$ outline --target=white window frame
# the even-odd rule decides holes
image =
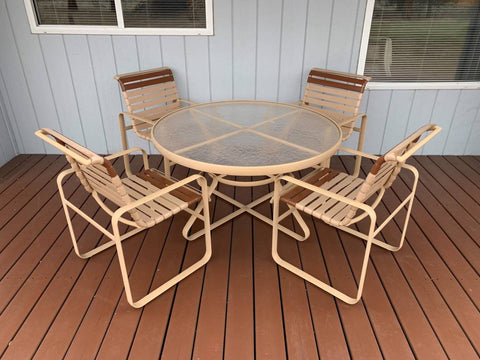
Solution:
[[[480,89],[480,81],[462,82],[376,82],[372,81],[367,84],[367,89],[376,89],[380,90],[385,89]],[[367,0],[364,23],[357,69],[357,74],[363,75],[364,74],[366,59],[374,8],[375,0]]]
[[[114,0],[115,4],[117,19],[117,26],[101,26],[79,25],[38,25],[34,9],[33,0],[24,0],[27,16],[30,24],[31,32],[37,34],[93,34],[116,35],[213,35],[213,0],[205,0],[206,22],[206,28],[126,28],[124,25],[121,0]]]

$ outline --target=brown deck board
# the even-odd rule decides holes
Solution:
[[[471,347],[457,320],[459,315],[449,309],[460,311],[466,310],[473,318],[461,323],[475,332],[478,332],[472,324],[478,321],[478,314],[475,314],[475,308],[458,284],[451,282],[451,274],[433,251],[425,247],[417,251],[411,248],[416,246],[423,234],[419,231],[415,234],[416,226],[410,226],[407,232],[407,242],[403,249],[396,256],[398,262],[406,276],[410,279],[409,283],[419,300],[447,354],[451,357],[473,357],[477,355]],[[391,209],[399,202],[394,200],[391,192],[383,198],[387,208]],[[422,254],[417,263],[411,260],[416,254]],[[398,230],[395,237],[399,238]],[[409,243],[408,239],[413,239]],[[383,216],[387,215],[386,211]]]
[[[478,173],[480,174],[480,156],[462,156],[461,159],[466,163],[474,170]]]
[[[454,215],[450,214],[444,207],[443,197],[438,198],[433,195],[429,190],[433,180],[430,177],[430,181],[426,184],[419,182],[416,195],[416,200],[423,205],[430,215],[437,223],[440,228],[453,243],[462,253],[465,258],[478,274],[480,271],[480,264],[478,260],[480,257],[480,248],[476,242],[465,230],[459,223],[460,220]],[[419,217],[418,222],[421,223],[422,221]],[[451,202],[452,198],[448,200]]]
[[[373,247],[371,254],[372,265],[376,269],[405,335],[405,339],[402,341],[407,341],[416,357],[421,358],[426,358],[431,357],[440,359],[446,358],[445,354],[437,337],[431,326],[429,319],[427,318],[421,305],[401,264],[402,258],[398,259],[399,256],[404,256],[404,249],[408,246],[408,242],[398,253],[392,254],[385,250]],[[399,228],[393,223],[389,223],[379,237],[384,239],[388,243],[398,243],[399,237]],[[364,297],[363,302],[367,303],[369,296],[377,297],[377,293],[371,294],[367,293],[370,282],[366,281]],[[381,217],[385,218],[387,211],[384,205],[380,204],[377,209]],[[369,170],[373,163],[371,162],[363,162],[363,169],[364,174]],[[359,228],[363,231],[367,230],[365,221],[359,223]],[[353,163],[353,159],[347,158],[345,161]],[[370,268],[367,273],[367,277],[370,276],[371,270]],[[411,256],[405,257],[409,261]],[[370,308],[369,303],[366,308]],[[379,339],[383,336],[379,334]],[[388,354],[387,349],[384,354]],[[394,186],[399,185],[396,182]],[[397,328],[397,334],[400,334]],[[394,204],[398,205],[398,201]],[[376,324],[372,321],[372,325]]]
[[[38,154],[34,155],[22,154],[24,155],[19,155],[11,160],[6,164],[0,168],[0,194],[13,183],[17,181],[21,177],[30,170],[32,166],[42,159],[45,155]]]
[[[225,358],[238,359],[246,359],[254,357],[254,321],[252,247],[252,218],[246,214],[243,214],[233,220],[231,250],[227,301],[228,303],[226,317],[224,354]],[[251,202],[250,188],[237,187],[235,194],[235,199],[243,203]]]
[[[282,268],[279,268],[280,285],[283,313],[287,354],[289,358],[307,359],[316,358],[318,355],[318,349],[315,337],[308,299],[308,295],[305,290],[305,285],[304,281],[293,274]],[[278,252],[285,260],[297,266],[301,265],[296,241],[279,232],[278,241]],[[301,338],[297,334],[302,334]]]
[[[32,206],[24,206],[15,216],[18,220],[9,221],[0,231],[0,238],[12,240],[5,246],[0,254],[0,278],[11,267],[24,251],[30,247],[35,241],[36,236],[47,226],[52,222],[54,217],[59,216],[64,224],[64,214],[60,199],[57,194],[46,191],[47,185],[32,200]],[[65,183],[65,192],[66,196],[71,196],[79,187],[78,181],[71,179]],[[52,181],[52,185],[56,187],[56,183]],[[28,223],[25,219],[31,219]],[[44,209],[48,211],[40,211]]]
[[[478,307],[480,298],[480,290],[478,282],[478,269],[475,268],[469,258],[473,259],[474,255],[470,256],[470,251],[474,253],[478,250],[475,244],[465,236],[452,239],[447,236],[441,225],[445,220],[438,222],[428,211],[426,207],[430,206],[434,207],[434,203],[429,196],[424,187],[417,191],[416,197],[412,211],[411,227],[410,231],[414,231],[418,234],[423,233],[428,235],[428,242],[438,254],[449,269]],[[400,182],[393,188],[398,195],[405,197],[409,191],[406,185]],[[429,244],[423,244],[417,240],[413,245],[422,246],[416,253],[423,253]],[[425,237],[420,235],[416,239],[422,239]]]
[[[167,326],[167,331],[161,354],[163,358],[190,358],[192,353],[197,319],[202,287],[204,268],[203,267],[178,284],[174,296],[175,296]],[[185,255],[181,265],[182,270],[186,268],[196,261],[201,258],[205,250],[203,237],[187,243],[186,240],[180,237],[177,241],[183,246]],[[184,213],[181,218],[176,219],[179,227],[172,229],[173,233],[181,233],[181,229],[189,217]],[[194,228],[193,231],[199,230]]]
[[[17,156],[16,156],[0,167],[0,176],[3,180],[11,171],[16,169],[24,163],[31,155],[27,154],[21,154]]]
[[[161,252],[159,252],[166,236],[162,236],[168,228],[169,222],[167,221],[154,229],[155,231],[139,234],[130,240],[126,241],[136,242],[140,249],[131,269],[130,277],[134,299],[138,298],[146,294],[150,285],[155,270],[156,260]],[[116,307],[115,312],[111,319],[97,355],[100,358],[125,358],[130,347],[141,312],[133,311],[128,311],[130,307],[127,302],[123,291]],[[138,171],[141,163],[137,162],[132,165],[132,171]],[[113,260],[111,266],[118,267],[118,261],[113,252]],[[161,165],[157,162],[152,162],[150,166],[157,167]],[[122,342],[118,342],[118,338],[126,339]]]
[[[253,245],[254,263],[255,325],[255,352],[257,359],[285,359],[287,355],[286,350],[283,328],[282,301],[279,296],[272,296],[272,294],[278,294],[280,290],[279,277],[277,266],[272,264],[271,251],[271,239],[272,228],[267,224],[255,218],[253,221],[253,231],[254,241]],[[254,209],[271,218],[272,214],[272,210],[268,202],[264,202]],[[271,191],[268,185],[253,188],[253,197],[256,199]]]
[[[2,192],[2,196],[0,198],[0,208],[2,211],[9,210],[11,211],[12,206],[5,208],[7,204],[12,205],[12,200],[15,205],[20,206],[28,202],[29,198],[25,198],[25,196],[31,196],[36,193],[34,185],[38,186],[43,183],[38,181],[38,177],[41,176],[44,184],[50,179],[52,171],[55,173],[59,171],[65,164],[65,160],[59,161],[55,161],[60,157],[42,156],[37,163],[32,163],[28,170],[17,179],[16,179]],[[2,215],[2,222],[0,225],[4,224],[8,218]]]
[[[414,356],[410,346],[404,335],[404,331],[395,312],[390,301],[389,296],[382,282],[381,275],[385,272],[391,272],[395,266],[391,261],[389,269],[377,269],[376,264],[373,259],[379,257],[388,257],[393,260],[388,252],[379,248],[373,247],[371,254],[371,262],[368,269],[364,288],[364,294],[362,299],[383,357],[390,359],[406,359],[413,358]],[[350,264],[361,264],[365,247],[364,242],[357,240],[351,236],[344,236],[343,245],[349,259]],[[354,165],[354,158],[345,158],[341,165],[338,158],[333,158],[332,165],[336,168],[343,168],[345,172]],[[359,270],[355,274],[357,284],[359,280]],[[367,169],[364,168],[364,173],[370,170],[367,165]],[[402,281],[404,277],[400,276],[397,280]],[[364,221],[363,226],[367,225]]]
[[[473,218],[473,224],[467,226],[475,226],[475,221],[480,231],[479,221],[480,211],[480,205],[473,197],[478,196],[479,192],[475,186],[469,182],[463,182],[463,184],[457,184],[451,177],[456,175],[453,169],[449,167],[447,161],[441,169],[436,162],[428,158],[416,158],[417,164],[421,164],[420,172],[423,167],[442,187],[446,191],[450,194],[453,194],[456,201],[466,212],[465,216]],[[421,171],[422,178],[426,178]]]
[[[343,359],[478,358],[480,353],[480,249],[479,242],[480,156],[418,156],[411,161],[420,170],[420,180],[404,247],[395,254],[373,246],[362,300],[355,306],[347,305],[276,265],[271,258],[271,226],[245,214],[213,230],[213,257],[206,266],[141,309],[133,309],[126,301],[117,259],[113,248],[85,261],[74,254],[54,178],[65,165],[65,159],[56,155],[20,155],[0,169],[0,343],[0,358],[5,359],[110,358],[221,359]],[[181,230],[188,216],[183,212],[124,243],[134,296],[138,298],[199,258],[204,248],[202,238],[190,243],[181,236]],[[319,277],[332,282],[351,295],[355,290],[365,243],[305,215],[312,236],[302,243],[281,234],[279,248],[281,255]],[[78,185],[76,178],[71,176],[65,183],[66,194],[106,225],[109,219]],[[377,209],[381,219],[409,192],[410,176],[403,172]],[[74,222],[83,249],[106,239],[96,230],[75,216]],[[267,193],[271,187],[266,185],[251,189],[222,186],[222,190],[245,202]],[[383,230],[380,237],[390,244],[398,240],[402,223],[398,219]],[[232,206],[212,196],[211,215],[217,219],[230,212]],[[352,168],[353,158],[345,156],[332,158],[332,168]],[[255,209],[271,217],[271,205],[267,201]],[[188,170],[177,165],[173,175],[182,179]],[[160,168],[161,157],[154,155],[152,165]],[[134,170],[140,167],[140,159],[136,157],[131,161]],[[364,161],[362,170],[367,172],[372,162]],[[113,163],[121,172],[122,160]],[[285,219],[287,226],[296,226],[291,219]],[[357,225],[363,230],[365,221]]]
[[[27,358],[33,354],[37,345],[36,341],[40,342],[62,304],[66,295],[73,285],[86,262],[77,257],[73,252],[69,233],[65,226],[58,227],[62,232],[53,246],[49,248],[41,261],[16,295],[21,297],[24,302],[12,302],[5,310],[0,317],[6,321],[22,321],[21,316],[25,316],[25,311],[32,309],[27,318],[15,337],[14,341],[5,354],[6,358]],[[84,237],[91,247],[100,237],[98,232],[88,227]],[[92,215],[99,209],[93,201],[87,201],[85,208],[86,212]],[[87,224],[83,221],[79,225],[77,216],[74,220],[79,235]],[[42,295],[38,302],[34,303],[40,292]],[[28,341],[28,346],[16,346]],[[87,197],[82,194],[80,204]],[[52,238],[57,237],[51,233],[46,234]],[[30,265],[24,262],[20,266]],[[104,216],[104,223],[109,220]]]
[[[47,226],[38,228],[30,233],[27,232],[15,237],[10,246],[0,253],[0,259],[2,259],[2,270],[2,279],[0,285],[0,290],[3,296],[0,299],[0,311],[2,311],[18,290],[29,278],[39,265],[51,247],[56,242],[58,237],[65,229],[65,217],[63,211],[53,208],[46,208],[40,213],[45,214],[49,214],[51,210],[56,211]],[[85,193],[78,191],[71,198],[82,203],[86,198]],[[13,256],[16,252],[18,258],[8,258],[9,255]],[[5,269],[3,269],[3,264],[6,264]],[[22,252],[25,247],[26,249]]]
[[[91,301],[77,329],[74,337],[69,345],[65,358],[77,359],[79,357],[89,359],[95,357],[100,349],[116,311],[117,306],[124,300],[123,285],[117,259],[115,255],[114,249],[109,249],[105,253],[108,258],[108,267],[100,281],[94,297]],[[145,233],[141,232],[124,242],[124,250],[127,269],[130,272],[140,249],[144,241]],[[141,167],[139,160],[132,165],[132,171],[138,171]],[[120,316],[128,316],[128,313],[123,312]],[[93,257],[88,263],[96,261]],[[119,281],[111,281],[116,278]],[[108,216],[104,219],[108,220]]]
[[[460,188],[478,204],[480,204],[480,188],[476,182],[480,179],[479,175],[475,172],[458,157],[452,157],[432,157],[431,160],[453,180]]]
[[[227,307],[228,284],[232,233],[232,222],[228,222],[215,230],[212,240],[212,246],[214,250],[212,256],[212,260],[206,265],[204,283],[196,330],[195,342],[193,352],[193,358],[198,359],[223,359],[224,351],[225,327]],[[212,209],[213,220],[217,220],[231,212],[233,210],[233,206],[217,198]],[[232,197],[234,196],[233,187],[220,184],[219,189],[224,193]]]
[[[177,287],[173,287],[157,299],[161,301],[154,301],[147,307],[141,310],[141,316],[138,323],[135,334],[130,351],[131,358],[158,358],[161,352],[169,324],[170,314],[173,307],[177,291]],[[183,214],[181,218],[175,217],[172,222],[167,221],[163,222],[165,224],[170,223],[168,231],[168,237],[157,266],[158,271],[155,272],[151,287],[156,287],[178,273],[181,268],[187,244],[185,239],[181,236],[173,235],[169,234],[181,234],[181,230],[186,220]],[[156,236],[165,236],[165,231],[161,232],[155,232]],[[177,176],[177,170],[172,173]],[[157,256],[161,254],[156,250]],[[155,270],[155,264],[152,269]]]
[[[453,186],[448,189],[444,189],[442,186],[423,166],[418,160],[413,159],[411,163],[419,169],[420,177],[420,181],[441,204],[446,211],[451,214],[454,219],[478,246],[480,246],[480,223],[477,221],[479,216],[478,207],[474,207],[468,210],[463,207],[465,203],[457,201],[457,196],[461,196],[462,190],[457,187]]]
[[[12,159],[1,167],[0,168],[0,194],[4,190],[15,181],[24,173],[30,169],[31,165],[36,164],[34,163],[44,155],[35,155],[21,154]]]

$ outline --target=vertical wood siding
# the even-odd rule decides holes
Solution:
[[[176,36],[38,35],[30,33],[23,0],[0,0],[0,142],[0,166],[18,153],[53,153],[53,149],[45,146],[32,134],[40,127],[52,127],[101,153],[119,151],[121,147],[117,116],[125,108],[118,85],[113,78],[114,74],[161,66],[170,66],[174,72],[181,97],[198,102],[232,99],[259,99],[288,102],[300,99],[308,72],[313,67],[327,67],[331,69],[354,72],[357,64],[366,1],[344,0],[245,0],[240,3],[232,0],[214,0],[215,35],[210,37]],[[373,154],[385,151],[421,124],[431,121],[443,126],[443,132],[423,150],[423,154],[480,154],[480,90],[372,90],[366,92],[362,106],[369,116],[365,149]],[[129,140],[131,146],[141,146],[155,152],[151,145],[131,134]]]
[[[1,94],[0,95],[0,164],[4,164],[12,158],[18,153],[18,149],[17,149],[13,139],[13,135],[9,124],[6,119],[8,118],[6,104]]]

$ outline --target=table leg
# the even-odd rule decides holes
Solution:
[[[213,190],[213,194],[238,208],[237,210],[211,224],[211,228],[212,230],[231,220],[245,212],[247,212],[266,223],[273,226],[273,220],[253,209],[256,206],[271,199],[274,193],[272,192],[261,197],[248,204],[244,204],[222,193],[217,190]],[[299,224],[303,234],[299,234],[279,224],[279,230],[299,241],[307,240],[310,234],[310,230],[296,208],[290,207],[289,211],[282,215],[282,219],[288,215],[292,214],[297,222]],[[204,234],[204,230],[201,230],[193,234],[189,234],[195,220],[195,215],[192,215],[186,224],[182,232],[183,236],[188,240],[193,240]],[[201,210],[201,205],[200,203],[194,213],[199,213]]]

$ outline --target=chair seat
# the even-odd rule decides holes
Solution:
[[[342,140],[346,140],[350,136],[352,129],[351,122],[356,119],[356,115],[355,115],[333,111],[330,111],[326,109],[322,109],[307,105],[303,105],[312,110],[320,113],[326,116],[330,119],[334,121],[341,127],[342,133]]]
[[[132,123],[134,127],[136,134],[141,138],[151,141],[151,131],[153,126],[151,123],[138,120],[141,118],[154,122],[158,121],[161,117],[168,113],[168,111],[162,107],[162,108],[159,107],[155,112],[146,114],[140,112],[135,114],[138,118],[132,117]],[[181,107],[179,102],[175,103],[175,107],[171,107],[171,111]]]
[[[341,224],[349,212],[352,208],[352,206],[330,197],[319,194],[299,186],[294,186],[281,196],[280,200],[297,209],[320,219],[329,224]],[[359,191],[365,180],[328,168],[314,170],[304,181],[310,184],[335,193],[354,201]]]
[[[145,226],[152,226],[202,200],[201,194],[192,188],[182,186],[160,197],[145,203],[136,208],[141,219],[145,222]],[[166,178],[163,174],[156,170],[152,169],[147,169],[137,174],[127,177],[122,180],[128,195],[134,200],[141,199],[157,191],[175,183],[176,182]]]
[[[151,141],[151,132],[152,126],[148,126],[148,128],[140,130],[137,130],[136,134],[141,138],[146,140]]]

